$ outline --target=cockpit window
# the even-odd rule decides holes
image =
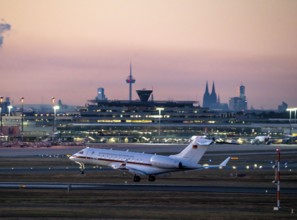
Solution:
[[[84,151],[80,151],[79,154],[84,154]]]

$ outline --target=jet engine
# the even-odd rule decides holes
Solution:
[[[181,169],[183,167],[182,162],[179,161],[171,158],[158,155],[155,155],[151,157],[150,162],[151,162],[153,166],[161,168],[169,168],[174,169],[179,168]]]

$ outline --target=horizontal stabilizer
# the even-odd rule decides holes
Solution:
[[[220,165],[222,167],[226,166],[229,161],[231,157],[229,157],[225,159]]]
[[[229,161],[231,157],[227,157],[229,158],[226,158],[223,162],[218,165],[210,165],[206,164],[202,166],[206,169],[213,168],[221,168],[226,166]]]

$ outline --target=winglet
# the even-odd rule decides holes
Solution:
[[[222,167],[226,166],[229,161],[231,157],[229,157],[225,159],[220,165],[220,167]]]

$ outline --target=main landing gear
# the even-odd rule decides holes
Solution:
[[[140,182],[141,179],[140,176],[134,175],[133,181],[136,182]]]
[[[136,175],[134,175],[133,181],[136,182],[140,182],[141,181],[141,177]],[[148,177],[148,181],[153,182],[156,180],[156,177],[152,175],[149,175]]]
[[[148,179],[150,182],[154,182],[156,179],[156,177],[152,175],[149,175]]]

